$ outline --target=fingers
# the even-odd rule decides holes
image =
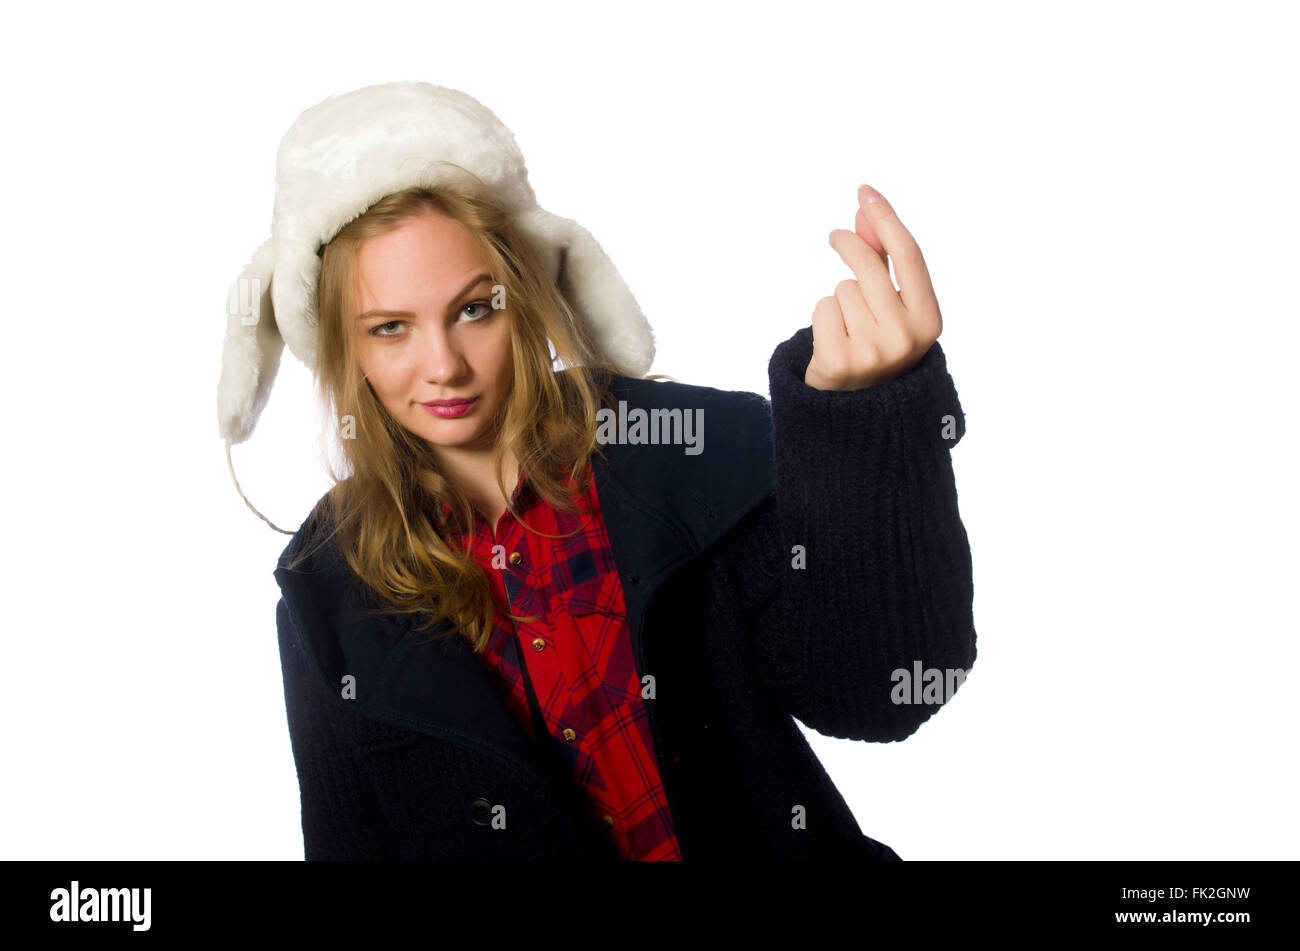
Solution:
[[[865,185],[860,188],[854,231],[835,229],[828,239],[855,276],[838,283],[833,296],[819,299],[813,314],[813,353],[805,373],[805,383],[820,390],[862,389],[895,378],[924,353],[942,330],[942,322],[928,270],[916,242],[889,205],[877,192]],[[894,264],[894,277],[890,275],[889,262]]]
[[[916,344],[902,308],[894,308],[877,315],[863,299],[859,282],[847,278],[836,287],[835,295],[851,340],[861,353],[890,362],[903,359],[910,355]]]
[[[887,256],[883,244],[870,223],[865,216],[860,205],[856,211],[855,218],[855,232],[882,257],[882,261]]]
[[[850,338],[863,339],[878,325],[878,319],[867,304],[862,294],[860,283],[853,279],[845,279],[835,286],[834,296],[843,316],[843,321]]]
[[[829,242],[852,271],[861,287],[866,304],[877,318],[889,312],[894,312],[902,316],[904,306],[890,276],[886,262],[858,234],[842,229],[834,229],[830,235]]]
[[[818,389],[829,390],[857,389],[874,384],[891,376],[890,369],[911,356],[912,340],[906,329],[894,319],[878,323],[863,300],[857,280],[846,279],[837,286],[835,295],[818,300],[812,317],[813,352],[805,372],[805,382]]]
[[[848,341],[848,333],[842,312],[835,296],[821,298],[816,304],[811,321],[813,331],[814,351],[814,360],[818,357],[818,343],[822,345],[821,350],[828,352],[836,352],[847,347]]]
[[[865,221],[879,238],[886,252],[893,263],[902,301],[907,310],[917,313],[927,313],[932,310],[937,311],[937,304],[930,276],[919,246],[886,199],[868,185],[861,185],[858,192],[859,210]]]

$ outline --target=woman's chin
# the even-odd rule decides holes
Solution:
[[[468,423],[458,424],[453,420],[444,420],[433,426],[423,426],[419,433],[430,445],[442,449],[451,449],[472,450],[490,447],[477,426]]]

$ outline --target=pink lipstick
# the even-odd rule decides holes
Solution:
[[[436,401],[419,404],[429,412],[441,418],[453,418],[465,415],[477,404],[478,397],[470,399],[460,399]]]

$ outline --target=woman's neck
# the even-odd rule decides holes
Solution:
[[[438,450],[437,457],[440,471],[458,489],[467,496],[471,503],[484,517],[494,530],[500,517],[506,511],[509,495],[503,495],[498,485],[493,463],[494,450],[480,451],[460,451],[444,449]],[[513,453],[507,450],[502,465],[507,494],[512,494],[519,481],[519,465]]]

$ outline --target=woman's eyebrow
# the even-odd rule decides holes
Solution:
[[[356,317],[358,321],[376,317],[414,317],[415,315],[408,311],[404,311],[381,309],[372,309],[360,314]],[[452,299],[453,304],[484,281],[492,280],[491,275],[486,272],[480,272],[471,279]]]

